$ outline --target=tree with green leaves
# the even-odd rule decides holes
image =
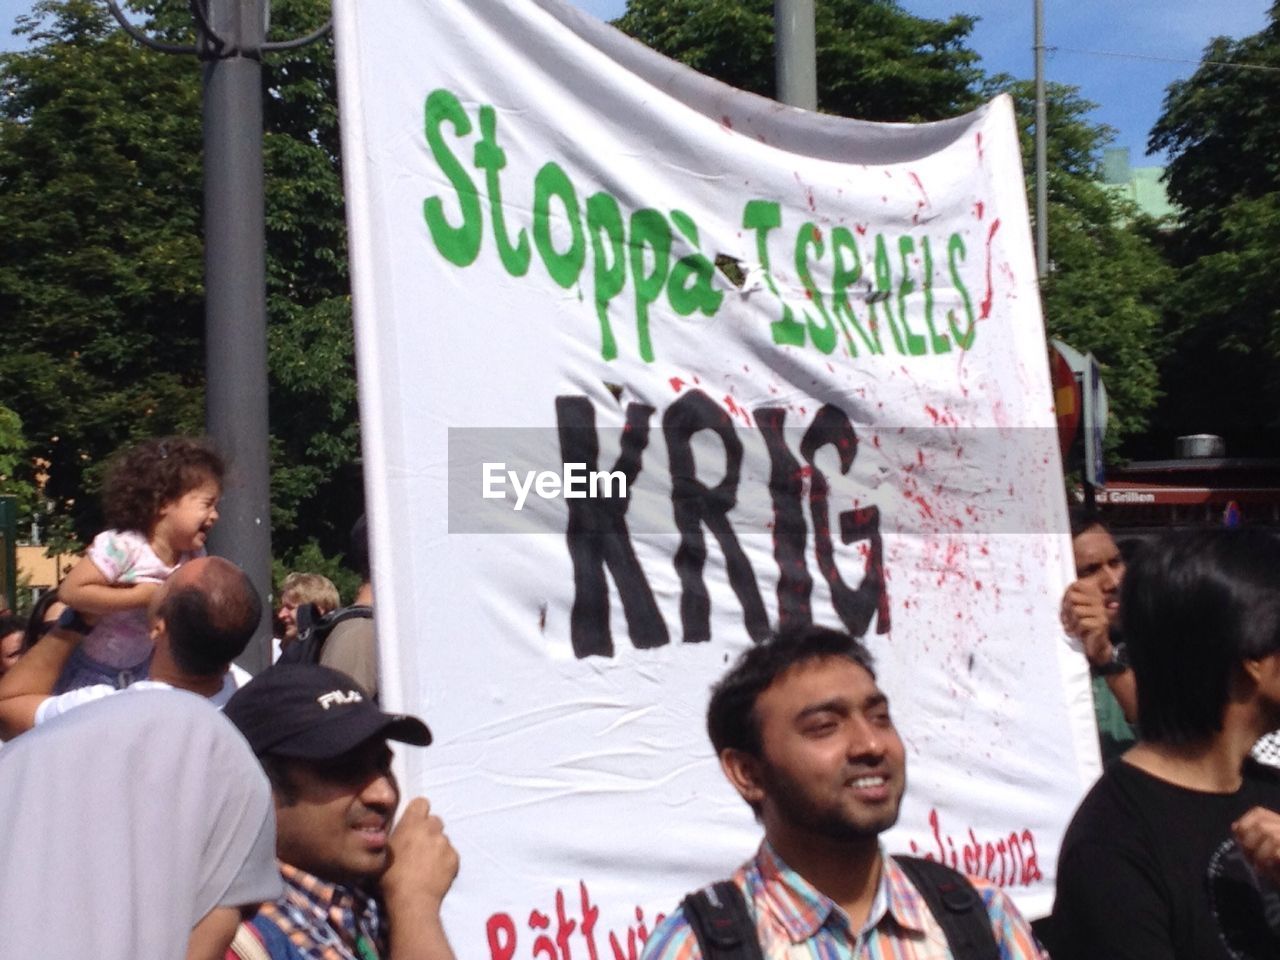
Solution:
[[[29,49],[0,57],[0,345],[0,394],[26,424],[26,469],[47,461],[46,497],[54,504],[53,528],[65,539],[84,538],[98,524],[96,493],[99,468],[112,451],[141,436],[202,431],[204,367],[200,65],[194,58],[169,56],[140,47],[119,30],[100,0],[41,0],[19,26],[30,40]],[[332,46],[327,40],[300,50],[270,55],[264,62],[268,317],[272,445],[273,542],[277,557],[289,557],[314,539],[329,553],[341,552],[362,497]],[[153,0],[139,8],[139,24],[170,42],[192,42],[191,16],[185,2]],[[310,31],[328,16],[327,0],[275,0],[272,33],[291,37]]]
[[[975,18],[959,15],[939,21],[911,15],[891,0],[825,0],[814,5],[819,108],[826,112],[869,120],[922,121],[941,119],[978,105],[981,74],[978,54],[966,45]],[[659,52],[733,86],[771,98],[775,96],[773,0],[630,0],[626,10],[613,24]]]
[[[1206,48],[1201,65],[1189,79],[1171,84],[1149,148],[1169,151],[1166,179],[1169,195],[1183,210],[1171,247],[1179,272],[1165,336],[1169,353],[1163,372],[1168,383],[1167,398],[1158,412],[1158,426],[1166,443],[1179,434],[1207,432],[1225,436],[1229,452],[1239,455],[1273,455],[1280,441],[1280,274],[1273,265],[1280,245],[1280,169],[1275,148],[1280,140],[1280,1],[1270,7],[1266,28],[1243,39],[1215,38]]]
[[[19,512],[28,515],[36,508],[37,491],[34,484],[20,476],[27,451],[27,444],[23,432],[21,420],[15,412],[0,404],[0,496],[8,496],[17,498]]]
[[[1078,88],[1052,82],[1046,86],[1048,223],[1051,270],[1041,289],[1047,332],[1083,352],[1091,352],[1101,362],[1111,410],[1106,446],[1112,454],[1144,434],[1160,391],[1158,368],[1162,348],[1159,334],[1172,273],[1157,239],[1158,225],[1101,182],[1101,152],[1114,135],[1109,128],[1091,123],[1087,115],[1096,106],[1080,97]],[[997,78],[992,87],[1012,95],[1016,104],[1025,169],[1033,169],[1034,92],[1032,82]],[[1034,189],[1034,177],[1027,176],[1028,193]]]

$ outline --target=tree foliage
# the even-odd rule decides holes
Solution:
[[[1165,337],[1170,351],[1163,373],[1172,386],[1157,416],[1163,442],[1178,434],[1205,432],[1222,434],[1233,454],[1273,454],[1280,439],[1280,274],[1273,266],[1280,243],[1280,84],[1280,1],[1271,6],[1267,27],[1238,41],[1219,37],[1207,45],[1202,64],[1190,79],[1171,84],[1149,144],[1153,150],[1168,150],[1167,184],[1170,195],[1184,210],[1171,247],[1179,272]]]
[[[815,25],[819,108],[826,112],[872,120],[919,121],[940,119],[977,105],[981,73],[978,55],[965,44],[975,19],[960,14],[940,21],[910,15],[891,0],[830,0],[816,4]],[[773,0],[630,0],[626,12],[613,24],[659,52],[736,87],[768,97],[775,97]]]
[[[27,451],[27,443],[24,437],[20,418],[11,410],[0,404],[0,496],[16,497],[20,514],[28,514],[34,509],[37,493],[33,484],[18,477]]]
[[[27,424],[27,471],[47,460],[47,494],[64,537],[86,537],[98,523],[95,491],[101,464],[114,449],[141,436],[202,430],[204,367],[200,64],[193,58],[168,56],[140,47],[118,29],[99,0],[41,0],[20,27],[29,35],[29,49],[0,57],[0,349],[0,393]],[[361,502],[351,328],[331,43],[327,40],[299,51],[270,55],[264,65],[264,96],[273,521],[276,554],[286,555],[313,539],[338,552]],[[310,31],[329,15],[325,0],[276,0],[272,9],[273,36],[290,37]],[[161,0],[140,7],[137,21],[170,41],[191,42],[191,17],[184,2]]]
[[[1158,364],[1161,358],[1160,327],[1172,272],[1156,239],[1157,225],[1101,182],[1100,154],[1113,135],[1109,128],[1091,123],[1087,116],[1095,105],[1081,98],[1076,87],[1051,83],[1046,87],[1048,233],[1051,270],[1041,289],[1047,332],[1083,352],[1092,352],[1102,365],[1111,413],[1106,448],[1115,453],[1125,441],[1144,434],[1150,414],[1160,394]],[[1017,106],[1025,169],[1033,170],[1034,91],[1030,81],[1010,82],[1002,78],[996,83],[1012,95]],[[1034,175],[1027,176],[1028,193],[1034,190]]]

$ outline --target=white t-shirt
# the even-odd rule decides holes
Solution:
[[[171,685],[160,681],[140,680],[123,689],[117,689],[108,684],[90,685],[47,698],[37,706],[34,720],[37,725],[61,715],[84,704],[122,693],[137,691],[176,689]],[[213,705],[221,709],[235,692],[240,684],[232,672],[228,671],[224,676],[222,687],[213,695],[208,698]]]

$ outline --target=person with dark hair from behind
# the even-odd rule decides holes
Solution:
[[[655,929],[646,943],[642,960],[700,960],[709,956],[696,931],[703,925],[698,902],[724,903],[739,893],[765,960],[838,957],[949,958],[948,915],[963,912],[971,943],[988,942],[987,954],[1009,960],[1043,956],[1027,924],[1000,889],[984,880],[966,878],[939,864],[885,856],[878,837],[896,822],[906,780],[904,747],[891,719],[887,697],[877,686],[869,652],[850,635],[816,626],[780,635],[746,651],[713,690],[706,725],[724,774],[763,824],[765,837],[756,855],[735,873],[729,887],[713,887],[693,895]],[[931,908],[944,886],[955,895],[950,908]],[[706,925],[720,927],[713,915]]]
[[[1061,620],[1066,632],[1081,642],[1092,676],[1092,692],[1101,753],[1104,762],[1115,759],[1135,743],[1137,735],[1132,725],[1136,717],[1136,692],[1119,626],[1120,590],[1126,567],[1121,551],[1097,512],[1074,506],[1068,513],[1077,578],[1065,591],[1061,606]]]
[[[1059,858],[1051,949],[1055,960],[1137,960],[1259,960],[1280,955],[1280,775],[1247,758],[1253,742],[1280,722],[1280,540],[1259,531],[1218,529],[1167,535],[1146,547],[1126,572],[1120,606],[1137,692],[1140,739],[1117,763],[1110,764],[1080,805],[1066,833]]]
[[[374,619],[371,615],[351,617],[335,625],[329,634],[321,651],[319,662],[324,665],[352,676],[368,694],[376,699],[379,691],[378,658]],[[361,578],[361,584],[349,609],[361,607],[373,608],[373,596],[366,516],[362,515],[352,528],[347,563]]]
[[[181,688],[209,698],[217,707],[226,703],[237,687],[230,671],[231,661],[244,651],[260,621],[263,606],[256,590],[242,570],[223,558],[205,557],[185,563],[156,591],[149,608],[150,636],[155,645],[151,678],[119,691],[110,684],[97,684],[53,696],[58,677],[84,636],[64,625],[56,627],[30,649],[12,670],[0,678],[0,737],[12,737],[83,704],[116,694],[157,689]]]

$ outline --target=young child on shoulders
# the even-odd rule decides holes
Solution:
[[[152,646],[146,608],[159,585],[183,563],[204,555],[207,536],[217,520],[225,465],[217,453],[203,441],[182,437],[147,440],[117,455],[107,469],[103,489],[104,517],[109,528],[96,536],[87,552],[58,587],[59,597],[83,619],[72,628],[89,629],[61,675],[56,693],[104,682],[120,688],[148,675]]]

